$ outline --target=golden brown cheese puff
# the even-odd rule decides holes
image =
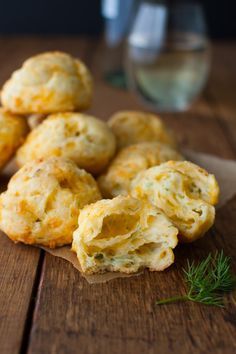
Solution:
[[[106,124],[100,120],[84,114],[76,113],[59,113],[50,116],[45,120],[29,134],[23,146],[18,150],[17,157],[17,163],[21,166],[27,162],[39,158],[46,158],[52,156],[59,156],[71,159],[80,167],[94,174],[97,174],[104,170],[115,152],[116,146],[115,137]]]
[[[21,68],[15,71],[3,87],[1,95],[2,105],[12,112],[22,114],[26,114],[39,113],[46,114],[58,112],[81,110],[88,108],[91,104],[92,92],[92,81],[90,73],[84,64],[80,61],[65,53],[59,52],[47,52],[35,56],[26,60]]]
[[[155,142],[153,141],[164,143],[172,146],[176,146],[176,144],[173,137],[159,117],[153,114],[144,112],[134,111],[121,111],[116,113],[108,120],[108,124],[117,138],[117,144],[119,149],[120,149],[126,146],[142,142]]]
[[[92,273],[109,271],[129,273],[136,272],[143,268],[148,268],[152,271],[160,271],[170,266],[174,261],[173,249],[178,243],[177,237],[178,231],[161,210],[150,204],[130,197],[119,196],[111,200],[101,200],[82,209],[79,216],[79,227],[73,234],[73,241],[72,248],[76,253],[82,269],[86,273]]]
[[[7,191],[1,194],[0,199],[0,228],[15,242],[22,242],[28,244],[36,244],[50,247],[52,248],[68,244],[72,242],[72,233],[77,228],[79,211],[86,205],[99,200],[101,196],[96,183],[92,176],[85,171],[78,168],[72,161],[59,158],[51,158],[44,161],[34,161],[27,164],[18,171],[10,180]]]
[[[9,161],[16,151],[18,147],[22,144],[27,134],[29,129],[26,121],[23,117],[7,112],[2,108],[0,108],[0,169]]]
[[[158,142],[146,142],[128,146],[120,150],[109,166],[105,174],[98,178],[98,183],[101,191],[104,197],[109,198],[119,195],[126,195],[129,191],[129,187],[132,180],[139,172],[145,170],[150,167],[155,166],[170,160],[183,160],[183,157],[175,150],[169,146]]]
[[[215,217],[215,209],[213,205],[217,204],[219,193],[219,188],[216,180],[214,176],[198,166],[188,161],[169,161],[158,166],[150,168],[138,174],[131,183],[130,189],[133,196],[139,198],[149,201],[161,209],[170,219],[180,232],[180,240],[186,242],[191,242],[203,236],[208,229],[213,225]]]

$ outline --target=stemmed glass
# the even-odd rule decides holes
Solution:
[[[127,45],[125,59],[126,74],[128,79],[128,84],[132,91],[147,105],[152,109],[156,111],[177,111],[184,110],[198,97],[206,82],[208,75],[210,63],[210,47],[206,32],[206,26],[203,11],[201,5],[196,1],[186,1],[182,0],[172,1],[164,1],[144,0],[139,3],[127,40]]]

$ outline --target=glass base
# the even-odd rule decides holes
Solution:
[[[139,100],[146,106],[150,109],[156,112],[163,112],[168,113],[181,112],[186,111],[191,106],[194,101],[194,99],[183,99],[179,98],[173,101],[167,101],[163,102],[159,101],[160,102],[155,102],[149,99],[143,95],[138,95]]]
[[[165,105],[157,104],[153,104],[149,102],[147,102],[142,99],[140,101],[152,110],[156,112],[163,112],[167,113],[182,112],[188,110],[192,103],[187,102],[183,102],[176,104]]]

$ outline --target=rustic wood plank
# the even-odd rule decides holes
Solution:
[[[18,353],[20,349],[25,346],[27,336],[25,336],[31,325],[31,315],[34,305],[35,296],[37,292],[38,282],[43,256],[43,252],[38,249],[29,247],[23,245],[15,246],[0,230],[0,285],[1,289],[0,296],[0,337],[1,353],[5,354],[12,353]],[[5,172],[0,175],[0,192],[4,191],[14,168],[9,165]]]
[[[24,334],[29,323],[27,321],[30,309],[33,304],[31,300],[37,286],[36,279],[37,272],[40,267],[39,261],[40,257],[40,250],[27,247],[23,245],[15,246],[0,230],[0,286],[1,290],[0,295],[0,336],[1,354],[8,354],[10,353],[15,354],[19,353],[20,348],[24,345]],[[13,50],[15,46],[15,41],[11,42],[0,37],[0,44],[2,49],[0,53],[0,60],[1,64],[0,71],[0,82],[3,83],[3,78],[8,76],[9,65],[13,64],[16,59],[13,54]],[[9,179],[11,170],[6,173],[1,173],[0,180],[0,191],[4,190]],[[23,53],[19,50],[19,55]]]
[[[0,285],[1,289],[0,296],[0,334],[1,354],[7,354],[11,353],[13,354],[18,353],[21,347],[23,338],[24,330],[28,315],[30,302],[34,287],[40,252],[39,250],[21,245],[16,246],[4,235],[0,232]]]
[[[190,304],[179,304],[168,307],[156,308],[155,303],[156,298],[183,292],[183,283],[181,273],[181,267],[188,257],[195,259],[207,254],[211,250],[224,248],[226,253],[233,256],[235,252],[235,242],[226,242],[234,239],[234,228],[233,224],[235,209],[235,203],[219,213],[214,231],[209,234],[207,238],[198,242],[193,246],[186,246],[178,249],[176,265],[166,272],[161,274],[151,274],[147,272],[142,276],[129,279],[119,279],[107,284],[90,285],[68,264],[47,254],[41,291],[38,298],[30,344],[29,353],[78,353],[111,353],[141,353],[147,351],[151,353],[168,353],[174,351],[184,353],[194,352],[195,353],[221,353],[223,350],[228,353],[233,353],[235,349],[234,332],[234,320],[235,312],[232,308],[227,311]]]
[[[206,237],[193,245],[179,246],[176,252],[177,261],[170,269],[162,273],[152,273],[146,272],[141,276],[128,279],[118,279],[105,284],[89,285],[71,265],[47,254],[45,260],[40,290],[38,294],[28,353],[71,353],[105,353],[119,353],[136,354],[145,352],[162,354],[174,352],[179,353],[234,353],[236,349],[235,340],[235,308],[231,305],[225,310],[188,303],[184,303],[160,307],[155,307],[155,300],[164,296],[170,296],[184,292],[184,287],[181,269],[187,258],[196,259],[203,257],[210,251],[223,248],[227,254],[234,256],[236,248],[234,233],[235,224],[234,219],[236,205],[235,200],[230,204],[219,211],[215,226]],[[164,118],[175,131],[181,145],[227,157],[233,157],[233,151],[214,113],[206,100],[203,99],[188,112],[175,115],[165,115]],[[96,80],[94,104],[91,112],[104,119],[117,109],[140,108],[140,104],[126,92],[108,87],[101,79],[98,59],[102,60],[102,48],[92,42],[91,66]]]
[[[71,266],[61,260],[47,255],[44,271],[44,279],[38,299],[31,339],[29,353],[111,353],[169,353],[174,351],[184,353],[223,353],[234,353],[235,349],[234,335],[235,331],[235,308],[229,308],[225,310],[210,308],[194,304],[180,304],[156,308],[155,303],[157,298],[178,293],[184,292],[183,282],[180,270],[188,255],[192,260],[205,255],[211,250],[224,247],[227,253],[233,255],[236,249],[226,245],[220,239],[220,235],[227,226],[227,237],[232,238],[234,234],[234,228],[229,233],[228,223],[232,225],[232,215],[225,210],[221,214],[226,217],[223,225],[216,224],[215,231],[205,240],[200,241],[193,246],[185,246],[178,249],[176,265],[164,273],[149,273],[128,279],[118,279],[106,284],[89,285]]]
[[[13,354],[26,351],[28,338],[34,306],[34,297],[36,294],[40,273],[42,258],[40,260],[40,250],[22,245],[15,245],[0,232],[0,286],[1,290],[0,295],[0,338],[1,354]],[[8,79],[13,70],[20,66],[23,61],[30,56],[42,51],[53,50],[61,50],[68,51],[77,56],[82,55],[88,49],[88,42],[84,39],[73,37],[69,38],[63,37],[61,38],[53,36],[47,37],[14,37],[0,37],[0,47],[1,45],[0,60],[1,64],[0,71],[0,84],[2,85],[5,80]],[[10,176],[11,171],[8,167],[7,172],[1,173],[0,180],[0,189],[3,191]]]
[[[208,87],[208,99],[211,103],[212,108],[218,120],[230,141],[235,153],[236,153],[236,102],[235,96],[236,86],[236,68],[235,64],[236,60],[236,42],[217,43],[213,48],[213,62],[211,76]]]

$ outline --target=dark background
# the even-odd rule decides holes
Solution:
[[[100,33],[103,27],[103,22],[100,13],[100,0],[79,0],[75,1],[71,0],[1,0],[0,17],[0,34],[68,34],[89,34],[94,35]],[[236,38],[236,18],[234,0],[202,0],[208,26],[208,31],[211,38],[222,39],[229,39]]]

